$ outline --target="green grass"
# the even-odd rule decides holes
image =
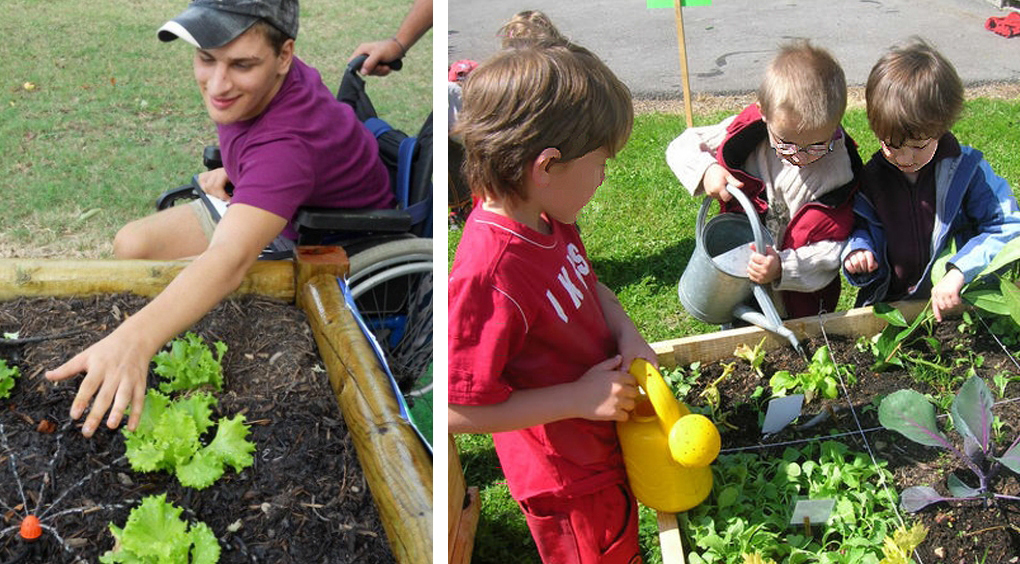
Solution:
[[[687,195],[668,168],[664,154],[666,145],[684,129],[683,116],[655,113],[637,116],[633,134],[624,150],[608,166],[606,181],[578,220],[588,253],[600,280],[613,289],[647,341],[653,342],[715,331],[717,327],[703,324],[683,311],[676,293],[678,282],[694,246],[694,223],[700,201]],[[475,543],[475,556],[480,561],[539,562],[521,513],[506,489],[489,436],[458,436],[456,440],[464,461],[466,482],[481,489],[481,516]],[[968,101],[963,116],[953,130],[962,143],[981,148],[996,172],[1008,180],[1017,195],[1020,190],[1020,100],[978,99]],[[868,127],[863,107],[849,109],[842,124],[857,144],[865,162],[880,147]],[[640,538],[647,563],[660,562],[655,514],[642,506]],[[717,122],[728,114],[724,113],[695,116],[695,126]],[[461,232],[450,231],[448,254],[451,263]],[[851,308],[855,293],[845,286],[840,309]]]
[[[164,190],[187,182],[201,167],[201,148],[216,141],[215,129],[204,110],[191,70],[191,47],[179,40],[165,45],[156,38],[156,29],[187,6],[180,0],[4,0],[5,17],[0,22],[0,199],[5,210],[0,219],[0,256],[108,257],[113,236],[122,224],[153,212],[155,198]],[[296,53],[320,71],[331,90],[335,89],[350,52],[361,42],[391,36],[405,14],[408,5],[378,0],[353,3],[303,3]],[[411,49],[402,72],[386,78],[369,78],[368,91],[380,115],[406,131],[415,133],[431,108],[432,32]]]

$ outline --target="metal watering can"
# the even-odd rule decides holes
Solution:
[[[695,249],[681,277],[678,287],[679,298],[686,311],[705,323],[724,324],[738,318],[784,337],[803,355],[803,349],[793,332],[784,326],[768,293],[763,287],[750,281],[745,272],[751,251],[748,244],[753,241],[759,253],[774,242],[772,237],[762,226],[748,197],[735,186],[727,185],[727,189],[743,207],[746,217],[731,213],[722,213],[705,222],[713,198],[705,197],[697,216]],[[752,293],[760,308],[760,312],[746,304]]]
[[[699,414],[692,414],[684,404],[678,401],[655,367],[640,357],[632,362],[629,369],[645,392],[626,421],[618,422],[617,429],[629,483],[636,498],[647,507],[661,511],[674,513],[688,510],[700,504],[710,493],[713,483],[711,463],[719,453],[721,441],[717,428],[707,417]]]

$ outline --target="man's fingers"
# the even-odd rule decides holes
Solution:
[[[54,381],[59,381],[76,375],[86,370],[83,354],[79,354],[55,369],[47,371],[44,376],[47,380]]]
[[[142,385],[136,385],[133,390],[131,408],[128,423],[128,428],[131,432],[136,430],[143,412],[145,396],[146,395],[144,382]]]

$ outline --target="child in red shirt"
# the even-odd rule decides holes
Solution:
[[[637,538],[637,504],[627,482],[614,421],[626,420],[639,392],[634,379],[626,369],[638,356],[657,364],[655,354],[640,335],[611,290],[597,280],[574,222],[603,180],[605,163],[625,144],[632,128],[633,112],[628,90],[592,52],[560,39],[544,39],[503,51],[473,71],[464,85],[464,106],[455,131],[464,139],[466,177],[479,203],[468,218],[449,279],[449,430],[453,433],[491,433],[511,494],[519,502],[544,563],[632,563],[641,561]]]

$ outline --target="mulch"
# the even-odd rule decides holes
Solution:
[[[222,563],[387,563],[395,561],[356,453],[303,313],[293,306],[260,297],[224,301],[192,329],[209,344],[221,340],[229,346],[223,360],[225,383],[215,418],[244,414],[256,447],[254,465],[237,474],[229,467],[222,478],[209,488],[199,491],[183,487],[169,474],[133,472],[125,458],[122,433],[101,427],[91,440],[80,435],[81,421],[72,421],[67,414],[81,378],[54,385],[42,378],[43,371],[57,366],[114,329],[127,316],[144,306],[148,300],[128,295],[68,299],[36,298],[0,303],[0,333],[18,332],[21,338],[80,331],[71,337],[13,346],[0,346],[0,357],[22,371],[10,398],[0,400],[0,563],[25,555],[24,563],[94,562],[114,545],[108,524],[123,526],[131,509],[145,496],[167,493],[167,500],[184,509],[184,518],[207,523],[220,540]],[[20,543],[17,527],[28,512],[41,517],[43,536],[27,548]],[[150,371],[150,388],[158,381]]]

